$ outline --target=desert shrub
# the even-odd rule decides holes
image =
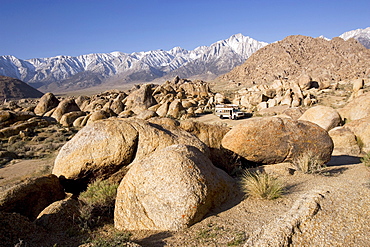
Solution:
[[[249,196],[258,198],[263,199],[269,199],[267,200],[275,199],[281,197],[284,192],[284,186],[282,182],[276,178],[264,172],[257,171],[252,173],[247,171],[242,174],[241,181],[242,190]]]
[[[326,167],[323,161],[316,156],[312,151],[308,151],[303,153],[293,160],[293,163],[297,170],[307,174],[319,173]]]
[[[368,153],[364,155],[361,159],[361,161],[365,166],[370,167],[370,152],[368,152]]]
[[[95,207],[104,207],[108,206],[109,208],[112,204],[114,205],[115,198],[117,192],[118,184],[113,183],[108,180],[97,180],[88,186],[87,190],[83,192],[80,194],[79,199],[86,203],[87,204],[93,205]]]
[[[102,217],[112,218],[114,209],[115,201],[118,185],[107,180],[98,180],[89,185],[86,191],[82,192],[79,197],[80,203],[80,216],[79,220],[80,222],[80,226],[84,229],[90,229],[98,225]]]

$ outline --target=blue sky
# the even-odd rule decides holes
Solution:
[[[338,0],[334,1],[316,0],[303,1],[283,0],[279,1],[255,0],[101,0],[0,0],[0,55],[12,55],[22,59],[46,57],[61,55],[77,56],[83,54],[119,51],[127,53],[160,49],[167,50],[177,46],[190,50],[202,45],[209,45],[219,40],[226,39],[234,34],[241,33],[260,41],[271,42],[280,40],[289,35],[299,34],[315,37],[322,35],[331,38],[350,30],[370,27],[370,0]]]

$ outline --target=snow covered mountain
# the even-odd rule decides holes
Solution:
[[[357,40],[363,45],[367,48],[370,49],[370,27],[363,29],[358,29],[346,32],[339,36],[345,40],[348,40],[349,38],[353,38]]]
[[[172,77],[177,75],[183,78],[195,77],[203,79],[213,79],[220,75],[228,72],[235,67],[244,63],[247,58],[259,49],[267,45],[268,43],[257,41],[249,37],[244,36],[241,34],[232,35],[229,39],[219,41],[208,47],[201,47],[202,51],[200,56],[193,60],[188,61],[187,63],[175,70],[167,74],[167,77]]]
[[[188,78],[194,76],[206,74],[214,78],[219,75],[229,71],[236,66],[241,64],[253,53],[268,43],[257,41],[241,34],[232,35],[229,39],[219,41],[209,46],[201,46],[191,51],[176,47],[168,51],[158,50],[143,52],[137,52],[129,54],[118,52],[82,55],[77,57],[67,56],[59,56],[48,58],[37,58],[26,60],[22,60],[10,55],[6,56],[0,56],[0,75],[8,76],[22,80],[35,87],[45,91],[59,91],[80,89],[98,85],[108,80],[112,81],[116,80],[116,83],[139,82],[151,81],[166,75],[170,76],[177,75]]]

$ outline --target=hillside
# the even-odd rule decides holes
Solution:
[[[334,81],[349,80],[357,78],[365,78],[370,75],[370,70],[368,66],[370,62],[370,51],[353,38],[346,41],[340,38],[335,38],[331,40],[327,40],[322,38],[315,38],[299,35],[285,37],[282,41],[270,44],[259,50],[246,60],[245,63],[237,67],[230,72],[219,77],[218,80],[223,81],[231,81],[244,84],[259,84],[270,83],[277,79],[284,79],[294,80],[303,74],[307,74],[311,77],[313,81],[321,82],[326,81],[330,82]]]
[[[17,79],[12,78],[10,77],[0,76],[0,100],[11,99],[33,98],[37,98],[42,97],[43,93],[23,82]]]

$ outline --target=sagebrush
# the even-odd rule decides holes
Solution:
[[[86,191],[82,192],[79,197],[80,203],[80,224],[83,229],[88,230],[98,225],[103,216],[104,217],[109,219],[113,218],[114,208],[118,185],[117,183],[113,183],[107,180],[98,180],[89,185]]]

